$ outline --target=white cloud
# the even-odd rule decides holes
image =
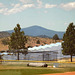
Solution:
[[[0,3],[0,13],[6,15],[14,14],[15,13],[21,12],[28,8],[35,7],[35,8],[46,8],[47,9],[47,8],[59,7],[60,6],[62,8],[66,10],[72,10],[72,9],[75,9],[75,2],[70,2],[70,3],[67,3],[65,4],[63,3],[63,4],[56,5],[56,4],[43,4],[43,2],[41,0],[36,0],[36,3],[34,2],[32,3],[32,0],[19,0],[21,2],[16,4],[11,4],[11,6],[10,7],[5,7],[5,5],[3,3]],[[48,13],[48,11],[44,11],[44,13]],[[38,3],[36,4],[36,3]]]
[[[19,1],[25,4],[26,3],[27,4],[28,3],[32,3],[32,0],[21,0]]]
[[[41,8],[42,6],[42,1],[41,0],[37,0],[38,6],[38,8]]]
[[[0,8],[0,13],[4,13],[9,9],[7,8],[2,8],[1,10]]]
[[[6,12],[5,11],[4,15],[7,15],[20,12],[26,9],[26,8],[30,8],[34,6],[34,4],[25,4],[21,6],[20,4],[16,4],[15,6],[14,4],[14,7],[10,9]]]
[[[11,4],[12,7],[13,5],[13,7],[9,9],[10,8],[4,8],[0,9],[0,13],[5,14],[3,15],[8,15],[20,12],[28,8],[34,7],[34,4],[22,4],[24,5],[16,4]]]
[[[10,5],[15,7],[14,8],[20,7],[20,6],[19,2],[18,4],[12,4]]]
[[[70,10],[75,9],[75,2],[72,2],[68,3],[64,4],[64,3],[60,5],[60,7],[66,10]]]
[[[45,4],[45,8],[52,8],[57,6],[58,5],[50,4]]]
[[[5,7],[3,3],[0,3],[0,7]]]

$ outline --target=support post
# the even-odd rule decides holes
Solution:
[[[19,61],[19,50],[18,53],[18,58],[17,58]]]

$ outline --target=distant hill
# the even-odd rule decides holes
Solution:
[[[0,32],[0,38],[7,37],[11,35],[10,33],[6,32]]]
[[[51,37],[44,35],[39,35],[35,37],[47,38],[51,38]]]
[[[34,26],[29,27],[25,28],[22,28],[22,29],[25,33],[25,35],[34,36],[44,35],[52,38],[55,34],[58,34],[59,38],[62,38],[64,33],[65,32],[56,31],[50,30],[36,25]],[[12,31],[14,30],[11,30],[7,32],[11,33],[14,32]]]

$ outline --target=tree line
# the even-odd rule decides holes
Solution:
[[[16,24],[18,25],[14,28],[14,32],[11,34],[10,39],[9,46],[9,50],[12,50],[18,53],[18,61],[19,59],[19,54],[20,52],[25,54],[26,55],[28,51],[25,46],[25,44],[26,44],[28,39],[25,35],[24,31],[21,31],[21,28],[19,24]],[[74,56],[75,54],[75,25],[72,23],[70,23],[66,30],[66,31],[63,36],[62,43],[62,50],[63,48],[62,53],[65,55],[70,55],[71,57],[71,63],[72,61],[72,56]],[[56,33],[53,37],[54,40],[59,40],[59,38],[57,34]],[[38,43],[40,43],[39,39],[37,42]],[[7,43],[3,41],[6,45]],[[23,50],[22,51],[22,49],[23,49]]]

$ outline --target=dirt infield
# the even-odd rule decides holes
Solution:
[[[65,73],[61,73],[49,74],[40,74],[43,75],[75,75],[75,72],[67,72]]]

